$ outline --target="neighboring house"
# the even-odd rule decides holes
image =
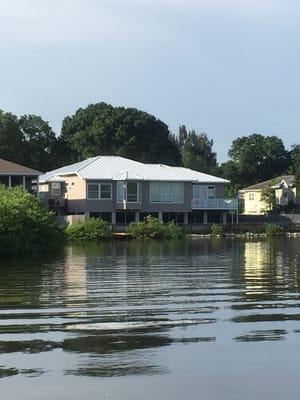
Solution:
[[[172,167],[160,164],[147,164],[116,156],[97,156],[47,173],[40,177],[40,197],[48,207],[59,215],[70,214],[84,214],[90,217],[100,217],[114,224],[127,223],[143,219],[146,215],[150,214],[166,222],[172,220],[182,223],[210,223],[215,222],[226,223],[228,212],[237,212],[238,205],[237,199],[224,199],[224,187],[230,181],[181,167]]]
[[[261,215],[265,213],[270,210],[270,206],[266,202],[262,193],[267,190],[274,190],[275,200],[276,206],[282,207],[291,204],[299,204],[300,202],[296,192],[295,179],[295,175],[285,175],[280,177],[269,180],[252,185],[239,191],[239,197],[244,207],[243,215],[244,214]]]
[[[8,187],[21,186],[25,189],[30,192],[35,192],[38,188],[37,183],[39,175],[41,175],[41,172],[35,170],[3,159],[0,159],[0,184],[3,184]]]

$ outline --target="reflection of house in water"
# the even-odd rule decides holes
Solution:
[[[258,293],[260,289],[265,290],[271,287],[275,283],[283,282],[283,259],[282,254],[277,252],[272,241],[260,241],[256,242],[245,242],[244,255],[244,281],[246,285],[246,289]]]
[[[87,271],[86,273],[87,258],[83,251],[79,254],[74,254],[72,247],[68,247],[65,263],[65,283],[66,305],[71,306],[82,303],[86,300],[87,296]]]

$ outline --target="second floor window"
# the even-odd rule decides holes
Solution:
[[[99,184],[95,183],[88,183],[87,186],[87,198],[90,199],[103,199],[103,200],[107,199],[107,200],[112,198],[112,185],[110,184],[103,183]]]
[[[136,203],[136,202],[140,202],[140,186],[138,182],[133,182],[127,181],[129,182],[118,182],[118,191],[117,200],[118,202],[122,202],[124,201]]]
[[[57,182],[53,182],[51,185],[51,194],[53,195],[60,196],[61,194],[61,184]]]
[[[150,182],[150,199],[151,203],[183,203],[183,183],[177,182]]]

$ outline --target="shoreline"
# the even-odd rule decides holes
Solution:
[[[243,233],[225,233],[220,235],[204,234],[189,234],[185,235],[185,237],[193,239],[201,238],[204,239],[225,238],[268,238],[281,237],[296,238],[300,238],[300,232],[288,232],[280,233],[272,235],[268,235],[265,233],[256,233],[247,232]]]

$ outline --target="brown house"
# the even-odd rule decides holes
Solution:
[[[37,188],[37,181],[40,174],[41,176],[41,172],[35,170],[19,164],[2,159],[0,159],[0,184],[3,184],[8,187],[21,186],[25,189],[30,192],[34,192]]]

